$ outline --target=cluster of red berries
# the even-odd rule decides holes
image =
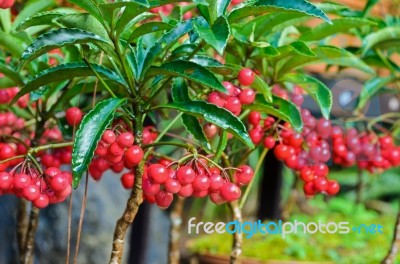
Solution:
[[[165,16],[167,16],[171,14],[176,4],[168,4],[166,5],[165,5],[157,7],[151,9],[150,12],[156,14],[161,14]],[[183,14],[183,20],[187,20],[193,17],[193,10],[189,10]],[[179,6],[185,6],[189,5],[189,3],[178,3]],[[153,20],[157,20],[160,18],[153,18]]]
[[[0,89],[0,104],[9,104],[11,101],[20,90],[18,87],[13,87],[5,89]],[[30,97],[29,94],[27,94],[18,99],[18,100],[16,104],[21,108],[25,108],[28,106]]]
[[[95,157],[89,166],[89,172],[93,179],[100,180],[105,171],[111,169],[116,173],[121,173],[126,168],[131,169],[138,165],[142,161],[144,154],[142,149],[139,145],[134,145],[134,135],[131,131],[122,132],[111,130],[106,130],[103,135],[95,151]],[[158,135],[153,127],[144,127],[143,136],[143,144],[149,144],[154,142]]]
[[[226,89],[228,93],[227,94],[220,92],[211,92],[208,96],[207,100],[210,103],[223,108],[233,113],[234,115],[239,116],[242,111],[242,106],[250,104],[254,102],[256,94],[254,90],[250,88],[246,88],[242,89],[229,82],[224,81],[223,84]],[[247,68],[243,68],[238,74],[238,81],[241,86],[250,86],[254,83],[255,77],[255,73],[251,69]],[[206,123],[203,128],[205,134],[208,138],[212,138],[218,133],[218,128],[214,124]]]
[[[202,198],[209,195],[211,201],[217,204],[234,201],[239,199],[241,195],[241,191],[240,186],[247,185],[252,179],[254,175],[253,169],[249,166],[243,165],[236,169],[233,176],[234,182],[229,181],[226,172],[214,167],[209,167],[206,160],[200,159],[191,161],[185,165],[174,168],[174,164],[167,160],[163,160],[145,167],[142,185],[145,200],[151,203],[156,203],[159,207],[164,209],[169,207],[173,200],[173,195],[175,194],[181,197],[195,197]],[[127,173],[122,176],[121,180],[124,187],[128,189],[132,188],[134,184],[134,173]]]
[[[283,161],[286,166],[296,172],[304,182],[304,191],[306,195],[312,196],[318,193],[325,193],[329,195],[335,195],[339,190],[339,186],[336,181],[327,179],[329,169],[326,163],[330,160],[331,156],[330,145],[328,141],[331,135],[331,123],[327,120],[314,118],[309,111],[305,109],[301,109],[302,118],[304,123],[304,128],[302,133],[298,133],[292,129],[289,123],[280,124],[271,116],[264,117],[258,112],[251,112],[248,117],[248,122],[252,125],[249,134],[254,144],[259,144],[262,142],[265,148],[270,149],[274,149],[274,154],[278,160]],[[283,98],[292,100],[300,108],[304,100],[302,88],[296,87],[291,94],[277,86],[273,87],[273,93]]]
[[[382,172],[384,170],[400,165],[400,146],[396,146],[391,135],[390,134],[379,136],[374,133],[360,133],[354,128],[350,128],[344,133],[342,128],[335,126],[332,129],[333,151],[333,159],[334,163],[344,166],[352,166],[356,164],[361,169],[365,169],[372,173]]]
[[[30,201],[38,208],[44,208],[51,204],[59,203],[63,201],[71,194],[72,188],[72,175],[68,172],[61,171],[57,168],[52,167],[47,169],[43,174],[38,173],[37,171],[30,167],[27,168],[29,169],[23,168],[20,173],[10,172],[0,172],[0,195],[5,194],[12,194]]]

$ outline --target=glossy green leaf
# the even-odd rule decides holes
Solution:
[[[266,6],[270,6],[278,8],[282,8],[288,10],[293,10],[301,12],[313,16],[318,17],[329,23],[331,23],[331,21],[323,11],[316,7],[316,6],[305,0],[290,1],[284,0],[259,0],[258,2],[253,5],[262,7]]]
[[[118,36],[122,33],[132,20],[133,19],[139,15],[149,10],[149,7],[140,3],[134,2],[114,2],[116,3],[111,3],[107,4],[108,10],[108,15],[111,12],[110,7],[116,9],[124,8],[124,10],[122,14],[118,19],[116,23],[115,30],[117,36]],[[105,9],[106,5],[102,5],[103,10]]]
[[[190,61],[200,65],[204,67],[221,67],[224,65],[220,63],[220,62],[215,59],[214,58],[203,55],[195,55]]]
[[[24,84],[24,82],[20,74],[13,69],[8,66],[3,62],[0,62],[0,72],[6,76],[10,79],[15,83],[15,86],[23,86]]]
[[[363,89],[362,89],[359,97],[358,104],[357,108],[360,110],[364,107],[367,102],[374,96],[383,88],[387,85],[391,83],[398,82],[400,81],[400,77],[392,76],[388,76],[390,77],[375,77],[371,79],[365,83]]]
[[[203,25],[199,23],[195,23],[195,28],[200,37],[207,43],[215,49],[218,53],[222,55],[227,44],[230,34],[230,29],[227,21],[225,17],[219,17],[214,23],[211,28],[209,25]]]
[[[222,84],[215,76],[213,73],[204,67],[192,62],[180,60],[175,60],[177,61],[173,61],[165,63],[159,67],[151,68],[150,73],[152,75],[165,74],[165,75],[181,77],[185,78],[203,85],[211,88],[218,91],[226,93],[226,88]]]
[[[41,72],[28,82],[13,99],[12,103],[15,103],[20,97],[37,89],[43,86],[54,82],[58,82],[78,77],[95,76],[92,70],[84,63],[69,63],[67,64],[62,64],[45,70]],[[105,78],[113,81],[126,87],[127,85],[123,79],[118,75],[114,72],[102,66],[93,64],[92,65],[95,71],[100,75]]]
[[[78,14],[72,14],[66,15],[56,20],[57,22],[65,27],[69,28],[73,28],[80,29],[85,31],[90,32],[104,39],[109,39],[107,31],[101,23],[91,15],[87,13],[80,13]]]
[[[112,98],[99,102],[83,119],[75,136],[72,157],[73,188],[77,188],[78,187],[83,175],[87,170],[90,163],[93,158],[95,150],[102,135],[114,118],[115,112],[119,107],[126,103],[126,99],[116,99]]]
[[[160,31],[169,30],[173,28],[170,24],[163,22],[148,22],[150,23],[146,23],[140,26],[133,31],[128,40],[128,42],[132,42],[135,39],[141,36],[155,32]]]
[[[102,23],[104,20],[100,10],[95,0],[83,0],[85,1],[79,0],[67,0],[70,2],[76,5],[85,10],[90,14],[95,17],[98,21]]]
[[[302,41],[294,41],[296,42],[292,42],[290,45],[295,51],[302,55],[306,56],[315,57],[316,55],[306,43]]]
[[[246,108],[261,112],[266,113],[290,123],[296,131],[301,131],[303,127],[303,123],[300,112],[296,105],[291,102],[281,98],[282,97],[273,96],[273,102],[271,103],[267,102],[261,95],[257,95],[255,102]]]
[[[400,27],[387,27],[375,32],[374,32],[370,34],[364,39],[363,44],[362,51],[364,55],[368,50],[372,48],[377,47],[386,43],[389,43],[395,41],[400,41]]]
[[[19,39],[15,37],[10,34],[4,32],[0,30],[0,47],[4,47],[6,51],[11,53],[14,57],[20,57],[24,49],[23,48],[23,44]]]
[[[204,119],[208,122],[215,124],[228,132],[232,134],[239,139],[244,143],[253,149],[254,146],[247,132],[246,128],[239,118],[235,116],[230,112],[225,109],[212,104],[210,104],[204,101],[191,101],[189,102],[175,102],[167,105],[159,106],[165,108],[174,109],[193,116]]]
[[[229,17],[229,21],[232,22],[246,17],[253,16],[257,16],[269,12],[282,12],[280,11],[298,12],[303,13],[308,15],[318,17],[324,20],[329,23],[331,22],[324,12],[312,4],[305,0],[290,1],[284,0],[260,0],[249,6],[245,6],[232,11]]]
[[[60,47],[68,45],[91,43],[105,44],[108,42],[99,36],[89,32],[78,29],[59,29],[44,34],[37,38],[31,45],[27,47],[23,53],[21,58],[21,62],[20,67],[23,63],[27,63],[47,52]]]
[[[14,30],[24,21],[30,17],[31,17],[48,9],[56,5],[56,1],[52,0],[39,0],[37,1],[29,1],[28,3],[21,11],[18,15],[13,22],[12,27]]]
[[[55,19],[64,16],[65,14],[57,12],[49,11],[50,12],[45,12],[39,13],[22,21],[16,29],[16,30],[21,31],[33,26],[46,25],[54,25],[56,24],[52,21]]]
[[[302,34],[300,39],[304,41],[313,41],[320,40],[327,37],[332,36],[338,33],[348,32],[351,28],[356,28],[368,25],[372,25],[376,24],[372,21],[364,18],[346,17],[348,18],[340,18],[332,20],[333,24],[329,25],[324,23],[317,26]]]
[[[207,137],[205,135],[202,127],[199,121],[196,117],[186,114],[182,114],[182,122],[187,132],[191,134],[205,149],[210,150],[211,146],[208,141]],[[180,78],[175,78],[173,83],[172,92],[172,97],[174,102],[190,102],[191,100],[189,96],[189,92],[188,87],[184,79]]]
[[[150,67],[158,55],[166,48],[172,45],[180,38],[191,30],[193,29],[193,21],[196,21],[196,19],[191,19],[186,21],[178,23],[173,29],[163,35],[163,37],[152,46],[146,54],[144,59],[138,62],[138,72],[143,76],[144,74]]]
[[[315,63],[325,63],[331,65],[338,65],[348,67],[353,67],[374,75],[374,71],[366,64],[360,59],[352,53],[340,48],[332,46],[320,46],[312,50],[316,55],[315,57],[304,56],[300,55],[296,55],[286,61],[283,61],[282,66],[279,70],[279,74],[282,75],[304,65]]]
[[[322,114],[324,118],[329,119],[330,113],[332,106],[333,101],[332,97],[332,93],[330,89],[323,83],[317,79],[310,76],[303,74],[298,73],[294,74],[287,74],[282,77],[281,81],[289,82],[299,86],[307,92],[316,102],[319,106]]]

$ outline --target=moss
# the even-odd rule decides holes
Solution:
[[[312,234],[307,234],[301,233],[288,235],[284,240],[280,235],[268,235],[256,234],[250,239],[244,238],[243,252],[243,256],[251,258],[255,258],[263,261],[270,260],[291,260],[324,261],[332,261],[343,264],[360,264],[379,263],[383,258],[387,252],[392,238],[395,221],[395,215],[380,215],[375,212],[369,211],[362,207],[357,207],[343,199],[338,198],[332,200],[328,203],[324,203],[320,200],[316,200],[311,202],[313,206],[320,209],[319,213],[313,216],[298,214],[292,215],[288,221],[315,222],[319,220],[324,223],[329,222],[349,222],[351,226],[357,226],[361,224],[381,224],[383,227],[383,234],[372,234],[351,232],[348,234],[324,234],[320,233]],[[232,242],[231,235],[226,233],[202,236],[192,241],[189,247],[192,252],[207,253],[215,255],[229,255]],[[396,263],[400,263],[400,256],[399,256]]]

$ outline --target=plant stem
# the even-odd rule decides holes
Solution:
[[[160,146],[175,146],[181,148],[183,148],[189,150],[193,148],[193,147],[187,144],[174,142],[155,142],[157,143],[153,143],[145,145],[142,146],[142,149],[146,149],[155,147]]]
[[[32,206],[30,215],[28,231],[26,235],[25,244],[24,248],[25,248],[24,256],[23,257],[24,261],[21,263],[28,264],[32,264],[33,262],[33,254],[35,238],[35,234],[38,226],[39,214],[39,209],[33,206]]]
[[[230,258],[230,264],[235,264],[239,262],[239,258],[242,252],[242,248],[243,238],[242,232],[235,232],[233,235],[233,243]],[[241,210],[237,201],[233,201],[235,202],[231,202],[228,204],[230,209],[233,216],[233,221],[238,221],[240,224],[242,221],[242,214]]]
[[[17,222],[17,229],[18,247],[19,251],[20,263],[23,263],[23,257],[25,249],[26,233],[27,235],[29,219],[27,212],[27,201],[22,199],[19,199],[18,205]]]
[[[383,261],[382,260],[381,264],[394,264],[395,262],[396,257],[398,253],[400,245],[400,211],[397,216],[397,219],[394,231],[393,239],[391,245],[391,247],[387,255]]]
[[[174,206],[174,208],[170,215],[171,225],[170,231],[169,250],[169,264],[179,264],[180,262],[180,237],[182,225],[182,219],[183,207],[185,199],[179,196]]]
[[[135,183],[131,194],[127,202],[125,210],[122,216],[117,222],[114,232],[113,242],[111,255],[109,263],[112,264],[120,264],[122,260],[126,233],[128,228],[133,222],[136,216],[140,206],[143,202],[142,179],[144,171],[145,159],[143,159],[141,163],[135,169]],[[134,122],[135,130],[135,141],[137,145],[142,146],[143,138],[143,115],[139,105],[134,106],[136,114],[136,122]]]
[[[269,149],[265,148],[261,154],[259,158],[258,162],[254,171],[254,176],[253,178],[246,188],[245,192],[240,202],[240,209],[243,209],[245,203],[248,197],[252,187],[254,184],[255,180],[262,165],[267,154]]]
[[[86,207],[87,203],[87,199],[88,187],[89,177],[88,173],[86,173],[86,177],[85,186],[84,195],[82,199],[82,205],[81,209],[79,222],[78,226],[78,230],[76,244],[75,249],[74,262],[72,263],[77,264],[78,262],[79,247],[80,245],[81,235],[84,217]]]

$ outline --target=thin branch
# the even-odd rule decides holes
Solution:
[[[76,264],[77,264],[79,251],[81,236],[82,229],[85,212],[87,201],[88,186],[89,178],[88,173],[86,173],[85,189],[84,194],[82,201],[82,205],[81,210],[79,223],[78,228],[77,239],[76,243],[74,259],[73,263]]]
[[[24,258],[23,264],[32,264],[33,262],[35,235],[38,226],[39,214],[39,209],[33,206],[32,205],[30,216],[29,226],[28,231],[26,235]]]
[[[182,219],[183,207],[185,199],[179,196],[174,206],[174,208],[170,215],[171,225],[170,231],[169,250],[169,264],[179,264],[180,262],[180,247],[182,223]]]

